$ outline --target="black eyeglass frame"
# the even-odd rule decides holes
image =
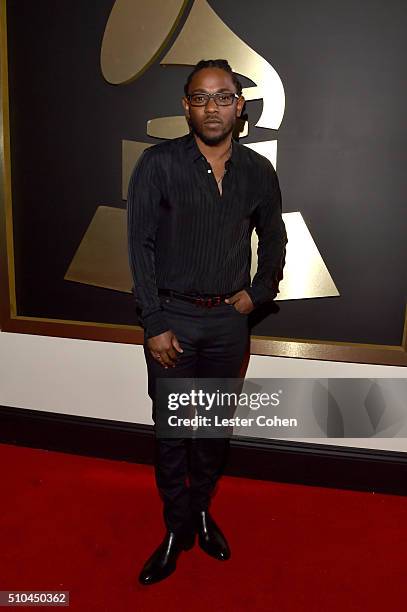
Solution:
[[[198,107],[202,107],[206,106],[211,98],[213,98],[217,106],[232,106],[235,100],[241,98],[238,94],[231,92],[218,92],[210,94],[202,92],[202,93],[189,94],[185,97],[190,101],[191,106]],[[218,96],[229,95],[234,96],[230,104],[219,104]],[[206,99],[204,104],[193,104],[191,100],[192,96],[204,96]]]

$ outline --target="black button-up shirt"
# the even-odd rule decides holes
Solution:
[[[184,294],[211,295],[231,293],[244,289],[248,292],[255,306],[273,299],[277,294],[285,260],[286,230],[282,218],[281,195],[276,172],[267,158],[233,140],[231,158],[226,163],[221,196],[210,165],[200,151],[192,134],[166,141],[145,150],[134,168],[129,184],[127,208],[129,261],[134,283],[133,292],[141,312],[141,321],[146,331],[146,337],[152,337],[169,329],[158,298],[158,289],[170,289]],[[254,227],[258,235],[258,270],[250,284],[251,250],[251,235]]]

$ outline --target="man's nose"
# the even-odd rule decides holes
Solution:
[[[208,112],[212,112],[217,111],[217,106],[215,101],[213,98],[209,98],[209,99],[205,107],[205,111]]]

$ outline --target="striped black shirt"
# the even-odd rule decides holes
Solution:
[[[277,294],[285,260],[286,230],[282,219],[281,196],[277,175],[268,159],[233,140],[231,157],[226,163],[221,196],[210,165],[200,151],[192,134],[163,142],[145,150],[135,166],[129,185],[127,207],[129,263],[133,278],[133,292],[141,314],[140,319],[148,337],[155,336],[169,329],[158,298],[158,288],[169,289],[185,294],[212,295],[231,293],[243,289],[248,292],[255,306],[273,299]],[[251,247],[251,235],[254,228],[259,238],[257,274],[250,283]]]

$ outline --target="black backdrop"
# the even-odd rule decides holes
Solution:
[[[407,217],[405,210],[407,148],[405,59],[407,55],[407,17],[404,0],[276,1],[210,0],[209,4],[232,30],[273,65],[284,83],[287,107],[278,136],[278,172],[283,195],[284,212],[301,211],[341,296],[280,302],[278,316],[271,314],[253,328],[253,334],[399,345],[401,341],[406,301]],[[180,98],[189,67],[161,67],[158,60],[134,83],[116,87],[105,82],[100,70],[100,45],[113,0],[90,2],[79,0],[11,0],[7,2],[12,180],[17,303],[19,315],[126,324],[137,323],[132,295],[63,280],[63,276],[99,204],[125,208],[121,195],[121,143],[123,139],[157,142],[145,136],[147,120],[153,117],[181,113]],[[249,102],[248,107],[251,126],[260,114],[261,102]],[[268,139],[265,130],[251,129],[250,140]]]

